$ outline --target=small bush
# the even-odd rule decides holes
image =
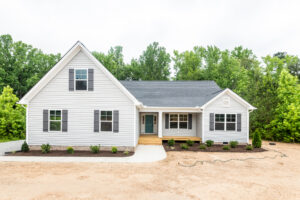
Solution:
[[[238,141],[230,141],[230,147],[232,148],[236,148],[238,144]]]
[[[117,154],[118,149],[117,151],[117,147],[112,147],[111,152],[115,154],[116,152]]]
[[[223,150],[230,150],[230,146],[229,145],[225,145],[224,147],[223,145]]]
[[[246,148],[246,150],[253,150],[253,146],[251,145],[247,145]]]
[[[190,140],[187,140],[186,142],[188,146],[193,146],[194,145],[194,141]]]
[[[207,148],[206,145],[202,144],[199,146],[199,149],[206,149]]]
[[[27,143],[26,142],[25,140],[21,147],[21,151],[24,152],[28,152],[30,149]]]
[[[90,148],[91,152],[97,154],[95,153],[99,153],[100,149],[100,145],[96,146],[91,145]]]
[[[49,153],[51,148],[50,144],[43,144],[41,147],[42,153]]]
[[[207,140],[206,143],[207,147],[211,147],[214,143],[215,142],[211,140]]]
[[[74,153],[74,149],[72,147],[68,147],[67,149],[67,153],[72,154]]]
[[[128,155],[130,153],[127,151],[122,152],[125,154],[123,155]]]
[[[168,146],[174,146],[175,144],[175,143],[174,139],[170,139],[169,141],[168,139]]]
[[[188,145],[185,143],[180,145],[181,149],[185,149],[185,150],[189,149]]]
[[[262,143],[261,136],[260,132],[259,131],[255,131],[253,137],[252,142],[252,146],[255,148],[261,148]]]

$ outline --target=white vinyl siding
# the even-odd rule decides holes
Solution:
[[[47,143],[51,145],[78,146],[100,145],[105,146],[134,146],[134,132],[135,128],[134,115],[134,103],[108,78],[104,74],[81,50],[30,102],[30,106],[28,112],[28,143],[31,145],[39,145]],[[42,121],[43,109],[54,109],[59,108],[68,110],[68,132],[43,132]],[[94,69],[94,91],[69,91],[69,86],[68,82],[69,76],[69,68],[78,69],[86,68],[89,69]],[[107,132],[94,132],[94,110],[119,110],[119,133]]]
[[[248,139],[247,140],[248,134],[248,125],[247,112],[248,112],[246,107],[238,102],[233,98],[230,96],[226,94],[224,94],[224,95],[209,104],[205,109],[204,116],[203,114],[204,120],[204,140],[212,140],[216,142],[222,142],[237,141],[241,143],[247,143]],[[210,113],[219,114],[225,114],[225,119],[223,120],[226,120],[226,114],[234,114],[241,113],[241,119],[242,117],[241,126],[242,131],[230,131],[225,129],[224,131],[218,130],[210,131],[209,128],[209,117]],[[224,98],[228,100],[229,99],[230,104],[224,104]],[[224,125],[226,126],[226,123]]]

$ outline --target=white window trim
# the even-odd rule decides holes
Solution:
[[[184,130],[188,130],[189,125],[189,121],[188,116],[189,113],[169,113],[169,125],[170,129],[175,129],[173,130],[179,129]],[[177,115],[177,128],[171,128],[171,124],[170,126],[171,123],[171,115]],[[187,115],[187,121],[180,121],[180,115]],[[187,128],[180,128],[180,122],[187,122]],[[172,122],[176,122],[174,121],[172,121]]]
[[[74,68],[74,91],[80,92],[83,91],[81,92],[88,91],[88,68]],[[77,90],[76,87],[76,79],[77,81],[76,76],[76,70],[86,70],[87,72],[87,79],[86,77],[87,85],[86,90]],[[86,80],[84,79],[77,79],[80,80]]]
[[[229,131],[233,132],[237,132],[237,113],[214,113],[214,132],[219,132],[226,131],[231,132]],[[216,114],[224,114],[224,130],[216,130],[215,125],[216,124]],[[227,121],[226,121],[227,119],[227,114],[235,115],[235,122],[228,122],[231,123],[235,123],[235,130],[227,130],[227,125],[226,127]],[[218,123],[223,123],[221,122],[217,122]]]
[[[62,120],[63,116],[62,109],[48,109],[48,120],[49,118],[48,123],[48,131],[51,132],[55,132],[59,133],[62,132]],[[60,131],[51,131],[50,126],[50,122],[53,121],[60,121],[61,123]],[[50,111],[61,111],[61,120],[51,120],[50,115]]]
[[[102,109],[104,110],[99,110],[99,130],[100,128],[99,132],[108,133],[112,133],[113,131],[113,121],[114,117],[113,110],[111,109]],[[111,121],[112,127],[111,131],[102,131],[101,128],[101,122],[111,122],[106,120],[101,120],[101,112],[103,111],[107,111],[105,112],[110,111],[112,112],[112,120]]]

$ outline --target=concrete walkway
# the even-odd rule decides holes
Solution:
[[[138,145],[135,154],[131,156],[127,157],[54,157],[32,156],[0,156],[0,162],[2,161],[13,162],[97,162],[101,162],[124,163],[142,163],[153,162],[165,159],[166,157],[166,153],[162,145]]]
[[[0,143],[0,157],[2,154],[3,156],[5,152],[20,151],[21,149],[21,147],[24,142],[24,140],[16,140],[18,141],[13,141]]]

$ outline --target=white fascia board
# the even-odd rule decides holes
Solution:
[[[158,107],[146,106],[142,106],[139,110],[139,112],[160,112],[158,111],[167,112],[190,112],[197,113],[202,112],[202,109],[199,107]]]
[[[209,101],[200,108],[203,109],[204,109],[211,103],[225,94],[227,94],[232,97],[246,107],[250,110],[255,110],[256,108],[250,104],[238,95],[228,88],[226,88],[226,89],[216,96]]]

